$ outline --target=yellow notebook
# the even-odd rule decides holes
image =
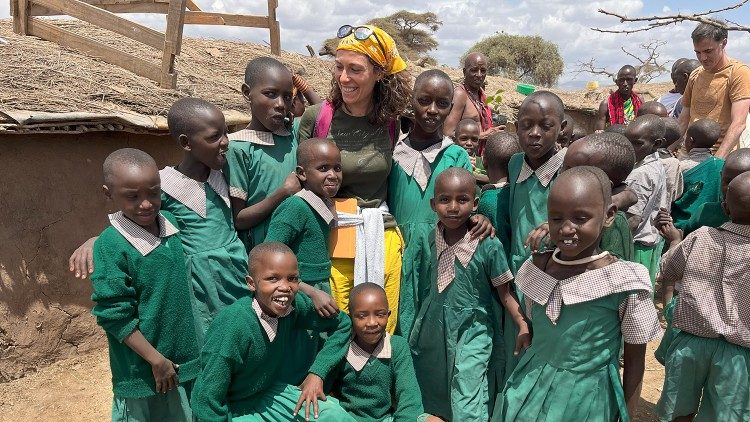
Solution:
[[[332,258],[344,258],[355,259],[356,231],[356,226],[349,227],[335,228],[331,231],[329,246],[330,254]],[[357,198],[334,198],[334,205],[337,212],[342,212],[352,214],[357,214]]]

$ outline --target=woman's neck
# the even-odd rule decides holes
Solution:
[[[343,103],[342,107],[345,113],[354,117],[361,117],[366,116],[372,107],[372,101],[370,100],[365,102],[360,103],[350,104]]]
[[[180,163],[176,168],[179,172],[192,179],[200,182],[204,182],[208,179],[211,170],[208,166],[194,158],[190,153],[186,153]]]

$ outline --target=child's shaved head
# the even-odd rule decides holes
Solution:
[[[170,134],[173,138],[178,139],[180,135],[185,135],[189,136],[196,132],[199,121],[209,113],[222,113],[218,107],[202,99],[191,97],[186,97],[178,100],[171,106],[167,116],[168,125]]]
[[[104,184],[111,189],[116,177],[116,170],[121,166],[125,166],[141,168],[152,167],[158,170],[155,160],[148,154],[138,149],[130,148],[123,148],[115,151],[108,155],[104,161],[103,166]]]
[[[245,84],[251,89],[259,82],[266,72],[271,71],[284,72],[289,73],[291,79],[291,73],[283,63],[273,58],[264,56],[250,60],[248,63],[245,70]]]
[[[563,172],[556,180],[551,189],[555,189],[555,186],[562,185],[566,183],[577,183],[582,182],[592,187],[597,191],[601,193],[605,209],[611,205],[612,201],[612,193],[610,179],[601,169],[591,166],[574,167]]]
[[[456,127],[455,131],[457,135],[461,130],[464,130],[464,128],[473,127],[475,126],[481,130],[480,124],[476,120],[469,118],[465,118],[460,121],[459,122],[456,126]]]
[[[453,82],[448,74],[438,69],[429,69],[419,74],[416,78],[414,84],[414,92],[426,81],[435,79],[444,83],[449,86],[452,94],[454,89]]]
[[[668,117],[664,117],[663,120],[665,124],[665,144],[661,146],[665,148],[671,145],[678,141],[682,136],[682,131],[677,120],[673,118]]]
[[[637,116],[649,115],[654,115],[665,118],[669,115],[667,108],[662,104],[657,101],[649,101],[642,104],[637,112]]]
[[[451,167],[441,172],[437,178],[435,184],[435,196],[437,196],[438,188],[444,186],[444,184],[451,182],[456,182],[460,184],[462,188],[464,188],[471,193],[471,197],[475,197],[476,193],[475,189],[476,183],[474,176],[470,172],[463,168],[457,167]]]
[[[626,130],[626,126],[622,124],[617,124],[610,126],[605,129],[604,132],[611,133],[619,134],[624,136]]]
[[[524,100],[519,108],[519,116],[523,113],[525,108],[531,104],[535,104],[543,109],[547,109],[551,106],[551,109],[561,122],[565,120],[564,104],[560,98],[555,94],[549,91],[535,91],[524,99]]]
[[[308,166],[313,157],[314,153],[323,145],[338,149],[338,147],[332,140],[321,138],[311,138],[300,142],[296,153],[297,165],[304,168]]]
[[[721,136],[721,128],[718,122],[709,118],[702,118],[690,124],[687,130],[688,135],[692,138],[692,146],[695,148],[709,148],[713,147]]]
[[[257,273],[258,268],[264,256],[270,254],[290,254],[296,257],[291,249],[286,245],[280,242],[266,242],[259,244],[252,248],[249,254],[248,262],[250,277]]]
[[[498,168],[507,170],[508,164],[512,156],[517,153],[522,152],[517,138],[510,133],[505,131],[492,133],[487,139],[483,155],[485,168]]]
[[[636,160],[633,146],[625,136],[609,132],[602,132],[589,135],[572,144],[566,153],[564,165],[570,168],[586,165],[594,166],[604,171],[613,185],[617,186],[623,183],[634,167]]]
[[[726,206],[730,218],[733,223],[746,225],[750,223],[750,172],[744,172],[736,177],[729,183],[725,198]]]
[[[377,284],[370,282],[364,282],[353,287],[350,292],[349,297],[349,313],[352,314],[355,312],[359,297],[366,294],[370,294],[378,296],[383,302],[388,309],[388,302],[386,294],[383,288]]]
[[[666,127],[663,119],[655,115],[648,114],[635,118],[628,126],[626,132],[630,130],[634,131],[639,130],[644,130],[651,140],[663,139],[665,137]]]

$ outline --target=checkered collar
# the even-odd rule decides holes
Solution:
[[[272,135],[283,136],[287,136],[291,134],[287,129],[283,128],[275,132],[267,132],[245,129],[229,134],[228,138],[234,141],[247,142],[264,146],[272,146],[276,144]]]
[[[278,317],[272,317],[264,313],[255,297],[252,302],[252,307],[258,318],[261,325],[269,340],[269,342],[273,342],[276,336],[278,328],[278,320],[289,315],[293,311],[293,307],[291,305],[285,314]]]
[[[712,155],[710,148],[692,148],[688,153],[688,157],[691,158],[701,158]]]
[[[346,357],[347,361],[353,368],[357,372],[361,371],[365,366],[371,357],[382,359],[390,359],[392,355],[391,340],[390,335],[386,332],[383,337],[375,348],[371,354],[365,351],[352,339],[350,342],[349,349]]]
[[[515,284],[524,294],[526,299],[546,307],[545,312],[551,322],[556,323],[560,315],[562,304],[570,305],[592,301],[612,294],[634,290],[652,291],[649,273],[642,265],[619,260],[607,266],[593,270],[587,271],[579,275],[562,280],[558,280],[547,274],[533,263],[533,258],[523,263],[516,276]]]
[[[441,142],[432,145],[420,151],[417,150],[412,147],[409,137],[405,136],[398,141],[394,147],[393,158],[402,168],[406,174],[414,178],[423,192],[426,188],[432,171],[431,165],[436,159],[440,152],[453,144],[452,139],[446,136]]]
[[[203,218],[207,217],[206,194],[204,188],[204,183],[193,179],[185,175],[172,167],[166,167],[160,171],[161,185],[162,191],[175,199],[199,215]],[[224,178],[223,173],[219,170],[211,170],[207,181],[208,185],[219,195],[228,208],[230,206],[228,186]]]
[[[110,224],[135,248],[144,256],[147,255],[161,244],[161,239],[176,234],[179,230],[160,213],[158,214],[159,236],[155,236],[142,227],[125,216],[121,211],[109,215]]]
[[[510,183],[506,180],[504,180],[497,183],[493,184],[488,183],[482,186],[481,191],[483,192],[491,190],[501,189],[506,186]]]
[[[644,159],[634,165],[637,167],[648,164],[657,160],[659,160],[659,154],[658,152],[654,152],[654,153],[647,155]]]
[[[322,198],[311,191],[306,189],[304,189],[299,192],[294,194],[304,200],[329,226],[336,218],[333,202],[328,198]]]
[[[554,155],[538,168],[535,170],[530,167],[524,158],[521,170],[516,180],[516,183],[522,183],[534,174],[536,175],[543,187],[547,187],[549,185],[556,174],[561,168],[567,148],[563,148]]]
[[[479,238],[471,240],[471,234],[468,230],[464,237],[450,247],[445,240],[443,234],[444,229],[442,224],[438,222],[435,233],[436,249],[438,260],[438,273],[437,282],[438,292],[441,293],[453,280],[455,276],[455,259],[457,258],[463,267],[466,268],[477,248],[479,243]]]
[[[750,225],[736,224],[737,223],[728,222],[723,224],[718,228],[744,237],[750,237]]]

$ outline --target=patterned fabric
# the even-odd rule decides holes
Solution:
[[[713,156],[709,148],[693,148],[688,152],[688,156],[680,160],[680,170],[684,173],[700,164]]]
[[[413,177],[423,191],[425,190],[432,172],[431,164],[433,163],[441,151],[453,144],[453,141],[447,136],[443,138],[442,142],[432,145],[421,151],[416,150],[412,147],[408,135],[399,140],[394,147],[393,158],[402,168],[406,174]]]
[[[290,132],[284,128],[283,128],[275,132],[268,132],[245,129],[232,133],[227,136],[234,141],[246,142],[266,146],[272,146],[276,144],[273,138],[273,134],[280,136],[286,136],[290,135]]]
[[[336,219],[336,213],[333,202],[329,199],[320,197],[311,191],[306,189],[303,189],[295,195],[301,198],[329,225]]]
[[[207,217],[206,198],[204,184],[185,175],[172,167],[166,167],[160,171],[161,185],[162,191],[175,199],[199,215],[203,218]],[[207,182],[212,189],[217,193],[228,207],[230,207],[229,192],[228,186],[224,178],[223,173],[219,170],[211,170]]]
[[[717,228],[704,227],[688,235],[678,247],[669,251],[663,259],[662,278],[664,282],[672,282],[682,279],[682,284],[674,317],[674,327],[698,336],[711,338],[724,337],[727,341],[750,349],[750,297],[748,293],[747,275],[750,271],[750,226],[731,223],[726,223]]]
[[[618,90],[612,93],[608,98],[608,112],[610,125],[621,124],[626,124],[633,120],[634,117],[637,113],[642,103],[642,99],[635,92],[631,92],[630,101],[631,99],[632,110],[626,111],[626,101],[623,99]]]
[[[168,237],[179,232],[177,228],[160,213],[158,216],[158,223],[160,232],[158,238],[125,216],[121,210],[117,212],[109,215],[109,220],[112,226],[136,249],[144,256],[147,255],[161,244],[161,238]]]
[[[252,307],[258,318],[261,326],[268,337],[269,342],[273,342],[276,336],[278,327],[278,319],[288,316],[292,312],[294,308],[290,306],[285,314],[278,317],[272,317],[264,313],[261,308],[256,298],[252,302]]]
[[[438,292],[442,293],[454,279],[455,275],[455,261],[457,257],[463,267],[466,268],[478,246],[479,242],[478,238],[471,240],[469,230],[462,239],[449,247],[443,237],[443,227],[441,223],[438,223],[435,234],[436,248],[438,259],[438,269],[437,284]]]
[[[509,183],[506,179],[497,183],[491,184],[493,183],[488,183],[482,186],[481,191],[484,192],[490,190],[498,189],[502,189],[504,187],[509,185]]]
[[[371,353],[364,351],[353,339],[350,343],[348,352],[346,357],[347,361],[352,367],[357,372],[361,371],[365,366],[371,357],[383,359],[390,359],[392,354],[391,341],[390,334],[386,332],[379,343]]]
[[[517,179],[516,180],[516,184],[521,183],[528,179],[531,175],[536,174],[536,175],[542,185],[547,188],[556,174],[561,168],[567,148],[563,148],[538,168],[534,170],[527,164],[525,158],[523,161],[521,170]]]
[[[636,195],[637,203],[627,209],[627,213],[641,217],[639,225],[633,236],[635,242],[645,246],[653,246],[662,239],[653,223],[660,208],[669,208],[666,184],[666,173],[664,167],[656,152],[645,157],[641,162],[637,163],[634,169],[627,178],[625,182]]]
[[[617,293],[633,291],[619,306],[619,313],[624,342],[635,344],[643,344],[661,336],[661,329],[651,297],[652,288],[648,273],[642,265],[626,261],[618,261],[598,269],[587,271],[579,275],[562,280],[558,280],[545,273],[530,260],[525,262],[519,270],[515,281],[516,285],[525,295],[527,315],[531,315],[531,306],[533,302],[546,307],[545,313],[554,325],[559,318],[563,305],[573,305],[591,301]]]

